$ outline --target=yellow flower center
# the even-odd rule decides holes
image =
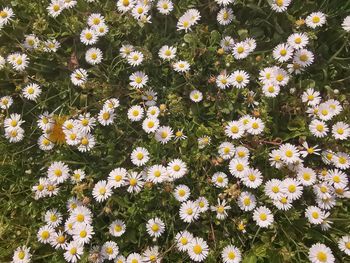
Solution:
[[[244,52],[244,47],[241,46],[237,48],[237,52],[240,54]]]
[[[85,146],[89,144],[89,142],[87,138],[85,136],[83,139],[82,137],[81,144]]]
[[[74,247],[69,250],[69,251],[71,255],[75,255],[77,252],[77,248]]]
[[[249,206],[251,203],[251,201],[249,197],[245,198],[243,202],[245,206]]]
[[[192,215],[193,214],[193,210],[190,208],[188,208],[186,212],[188,215]]]
[[[88,40],[91,40],[93,36],[92,33],[88,32],[85,34],[85,38]]]
[[[60,6],[56,4],[57,5],[53,5],[53,11],[58,12],[60,10]]]
[[[131,186],[135,186],[137,184],[137,180],[134,178],[130,179],[130,182],[129,182]]]
[[[308,173],[304,173],[303,175],[303,179],[307,181],[309,181],[311,177],[312,176]]]
[[[59,235],[56,239],[57,243],[62,244],[65,242],[65,238],[62,234],[60,237]]]
[[[319,217],[319,216],[318,212],[314,211],[313,213],[312,211],[312,216],[314,219],[318,219]]]
[[[234,252],[232,251],[230,251],[227,256],[228,258],[232,260],[236,258],[236,256]]]
[[[241,164],[237,164],[236,167],[237,171],[241,171],[240,172],[244,170],[244,166]]]
[[[105,187],[101,187],[99,190],[99,192],[102,196],[103,195],[106,193],[106,188]]]
[[[240,75],[239,74],[236,78],[236,80],[239,84],[240,83],[243,81],[243,77]]]
[[[280,54],[281,56],[285,56],[287,54],[287,50],[286,49],[282,49],[281,51],[280,49]]]
[[[180,189],[178,192],[179,196],[181,197],[185,196],[186,192],[184,189]]]
[[[193,252],[198,255],[203,251],[201,250],[203,250],[201,246],[197,244],[197,246],[196,244],[193,248]]]
[[[77,221],[79,222],[83,222],[85,218],[83,214],[78,214],[76,218]]]
[[[218,183],[222,183],[223,181],[223,177],[219,176],[217,179],[217,181]]]
[[[300,37],[296,37],[298,38],[295,38],[294,42],[297,44],[299,44],[303,41],[302,40]]]
[[[83,230],[80,232],[80,236],[81,238],[85,238],[87,235],[87,231]]]
[[[125,7],[129,5],[130,4],[129,0],[123,0],[122,2]]]
[[[155,232],[159,231],[159,226],[157,224],[153,224],[151,228],[153,232]]]
[[[22,260],[22,258],[23,260],[25,256],[25,252],[21,250],[18,254],[18,258]]]
[[[114,229],[117,233],[118,232],[122,231],[122,226],[118,225],[115,225]]]
[[[140,152],[138,153],[137,153],[136,157],[138,160],[142,160],[144,158],[144,154]]]
[[[325,253],[321,251],[317,253],[317,259],[322,262],[326,262],[327,261],[327,257],[326,253]]]
[[[338,134],[343,135],[344,133],[344,129],[342,128],[338,128],[337,131]]]
[[[343,157],[339,157],[339,163],[341,164],[345,164],[347,162],[346,158]]]
[[[232,126],[231,128],[231,132],[234,133],[238,133],[239,131],[238,127],[236,126]]]
[[[279,187],[277,186],[273,186],[272,188],[272,192],[277,193],[279,192]]]
[[[308,56],[305,54],[303,54],[299,56],[299,58],[302,62],[306,62],[308,60]]]
[[[266,221],[267,219],[267,215],[265,213],[261,213],[259,217],[261,219],[259,220]]]
[[[217,212],[221,214],[224,213],[225,210],[223,206],[219,206],[217,209]]]
[[[41,235],[42,239],[46,240],[47,239],[51,236],[50,235],[49,231],[45,231],[47,230],[43,231]]]
[[[180,240],[181,244],[183,245],[187,245],[188,241],[189,240],[185,237],[182,237]]]
[[[104,120],[108,120],[110,117],[110,113],[106,112],[104,113],[103,113],[102,117]]]
[[[312,22],[316,24],[320,22],[320,17],[316,16],[312,18]]]
[[[291,193],[294,193],[296,190],[296,186],[295,185],[291,185],[288,187],[288,191]]]

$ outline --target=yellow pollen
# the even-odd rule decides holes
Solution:
[[[196,244],[193,248],[193,252],[198,255],[203,251],[201,250],[203,250],[201,246],[197,244],[197,246]]]

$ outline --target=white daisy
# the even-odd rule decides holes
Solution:
[[[138,147],[132,151],[131,156],[131,160],[134,165],[138,166],[142,166],[147,163],[149,159],[150,159],[148,150],[146,148],[140,147]]]
[[[271,225],[274,221],[274,217],[270,210],[268,208],[264,206],[260,206],[254,210],[253,217],[253,219],[259,227],[264,228],[266,228]]]
[[[335,261],[335,259],[330,248],[321,243],[317,243],[313,245],[312,245],[308,253],[308,257],[311,262],[312,263],[334,263]]]
[[[152,237],[158,238],[159,237],[163,234],[165,230],[165,226],[164,222],[160,219],[156,217],[156,218],[149,219],[146,225],[146,229],[148,234]]]
[[[125,223],[121,220],[114,220],[109,227],[109,233],[113,236],[118,237],[122,236],[125,232],[126,231],[126,227]]]
[[[106,180],[101,180],[96,183],[92,191],[92,194],[94,198],[95,198],[97,202],[101,202],[106,200],[107,199],[112,195],[112,191],[111,187],[107,182]]]
[[[102,59],[103,59],[103,55],[102,51],[98,48],[91,48],[87,50],[85,54],[85,58],[86,62],[92,65],[95,65],[101,63]]]
[[[191,259],[192,260],[196,262],[201,262],[205,260],[208,255],[209,251],[209,248],[206,242],[201,238],[193,238],[190,243],[188,247],[188,253]]]
[[[326,22],[326,17],[324,13],[320,12],[314,12],[312,13],[306,17],[305,22],[308,27],[315,29],[315,28],[323,26]]]

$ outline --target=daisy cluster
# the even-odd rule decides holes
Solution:
[[[266,16],[267,25],[271,16],[286,16],[285,23],[294,23],[292,32],[282,32],[278,42],[262,43],[252,30],[238,30],[240,11],[251,7],[237,0],[216,0],[205,3],[177,3],[170,0],[118,0],[111,6],[111,1],[93,0],[52,0],[45,3],[46,18],[53,25],[51,33],[39,34],[37,29],[24,33],[20,41],[6,53],[0,48],[0,71],[16,88],[0,96],[1,123],[4,144],[14,146],[29,145],[16,154],[32,149],[38,160],[31,157],[26,161],[42,166],[33,176],[32,195],[34,201],[43,204],[43,215],[36,230],[35,246],[21,245],[14,250],[12,258],[13,263],[27,263],[41,258],[35,253],[41,247],[57,250],[58,257],[67,262],[159,263],[164,262],[257,262],[254,240],[260,243],[274,242],[286,223],[293,226],[295,219],[303,222],[303,230],[320,231],[326,238],[306,238],[308,246],[295,241],[295,250],[289,254],[280,249],[287,263],[296,255],[313,263],[333,263],[350,255],[350,234],[337,228],[338,209],[350,199],[349,179],[350,157],[347,146],[350,138],[349,103],[336,92],[323,93],[322,87],[301,85],[304,76],[309,77],[316,63],[323,63],[316,44],[332,15],[326,13],[326,8],[305,12],[297,21],[286,13],[297,8],[291,0],[259,1],[258,7]],[[8,37],[19,22],[13,6],[0,9],[0,30]],[[350,15],[338,22],[341,38],[350,33]],[[276,111],[285,116],[294,114],[298,127],[291,127],[289,120],[276,120]],[[59,64],[50,74],[50,66],[42,67],[46,60]],[[278,132],[296,128],[297,132],[289,137]],[[68,32],[53,32],[65,26],[56,24],[67,23]],[[336,59],[347,43],[328,60]],[[163,38],[154,40],[153,36],[160,30]],[[209,52],[213,59],[208,62],[203,59]],[[40,72],[43,68],[48,76],[48,81]],[[169,259],[170,254],[181,255],[176,259]],[[57,74],[61,80],[56,83],[53,75]],[[274,233],[263,240],[264,233]],[[208,39],[202,40],[213,29]],[[153,41],[151,48],[146,41]],[[276,110],[275,103],[282,107]]]

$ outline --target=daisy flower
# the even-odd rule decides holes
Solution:
[[[48,179],[56,183],[62,183],[68,179],[69,177],[70,170],[68,166],[64,163],[60,161],[56,162],[54,162],[49,166],[48,171]]]
[[[73,85],[78,86],[82,86],[86,83],[88,75],[87,71],[85,69],[79,68],[75,70],[74,70],[72,74],[71,75],[71,80],[73,84]]]
[[[32,255],[30,252],[30,247],[24,246],[20,246],[22,247],[17,247],[13,254],[12,261],[14,263],[28,263],[31,261]]]
[[[112,191],[111,187],[107,182],[106,180],[101,180],[96,183],[92,191],[92,194],[94,198],[95,198],[97,202],[101,202],[106,200],[107,199],[112,195]]]
[[[82,245],[87,244],[89,244],[91,239],[94,234],[93,228],[91,225],[87,224],[81,224],[73,226],[73,240]]]
[[[55,18],[56,17],[64,10],[64,6],[63,1],[57,0],[52,0],[48,7],[47,6],[47,10],[49,14],[49,15]]]
[[[182,60],[175,62],[173,65],[174,70],[177,72],[186,72],[190,70],[190,65],[187,61]]]
[[[193,102],[197,102],[195,103],[202,101],[203,97],[202,91],[201,93],[199,90],[193,90],[193,92],[192,90],[190,94],[190,98]]]
[[[156,92],[151,89],[147,90],[145,90],[143,96],[142,94],[142,98],[145,102],[145,105],[148,106],[152,106],[156,105],[157,97],[157,92]]]
[[[40,43],[40,42],[39,38],[34,35],[35,34],[29,34],[31,35],[26,35],[25,38],[24,43],[24,47],[27,49],[34,49],[34,50],[38,48]]]
[[[156,118],[150,117],[152,118],[147,118],[143,121],[142,126],[143,130],[147,133],[152,133],[156,131],[158,129],[159,125],[159,120]]]
[[[285,62],[292,58],[293,53],[294,51],[292,47],[289,44],[283,43],[276,46],[273,51],[273,55],[274,59],[278,61],[279,62]]]
[[[282,188],[283,188],[282,192],[284,192],[287,196],[289,200],[293,201],[298,199],[302,196],[302,192],[303,188],[300,184],[300,182],[295,179],[291,178],[286,178],[282,183]]]
[[[235,152],[235,148],[233,144],[229,142],[224,142],[219,145],[219,147],[218,152],[221,158],[223,158],[225,160],[231,159],[234,156]]]
[[[314,120],[313,119],[309,125],[309,129],[312,134],[313,135],[318,138],[322,138],[326,136],[329,130],[329,129],[325,122],[315,119]]]
[[[165,230],[165,226],[164,222],[160,219],[156,217],[156,218],[149,219],[146,225],[146,229],[148,234],[152,237],[158,238],[159,237],[163,234]]]
[[[129,54],[133,51],[134,51],[134,46],[126,44],[124,44],[120,49],[120,54],[122,58],[127,58]]]
[[[264,193],[271,199],[279,199],[286,193],[282,192],[284,191],[282,181],[281,181],[277,179],[271,179],[265,183]]]
[[[249,165],[248,161],[244,159],[239,159],[235,158],[230,161],[229,166],[230,173],[234,176],[238,178],[242,178],[248,170],[249,169]]]
[[[237,263],[241,262],[242,258],[242,256],[240,250],[236,247],[232,245],[228,245],[222,250],[221,255],[222,259],[224,263]]]
[[[248,192],[244,191],[243,193],[242,191],[237,200],[237,203],[240,209],[244,211],[252,211],[256,206],[256,199],[254,195]]]
[[[304,33],[294,33],[288,37],[287,41],[290,46],[295,49],[299,49],[303,48],[309,43],[309,39],[307,35]]]
[[[102,59],[103,59],[103,55],[102,51],[98,48],[91,48],[87,50],[85,54],[85,58],[86,62],[92,65],[95,65],[101,63]]]
[[[44,244],[50,243],[49,242],[54,232],[54,229],[50,226],[47,225],[42,227],[38,230],[37,235],[38,241]]]
[[[316,181],[317,178],[316,173],[313,169],[305,167],[303,167],[297,170],[297,178],[300,182],[301,184],[305,186],[309,186],[313,185]]]
[[[179,212],[181,220],[186,223],[190,223],[198,219],[200,215],[198,206],[196,202],[189,200],[190,201],[182,202],[181,204]]]
[[[173,194],[177,201],[182,202],[187,201],[190,195],[190,188],[188,186],[184,185],[178,185],[175,189]]]
[[[118,11],[124,13],[130,10],[135,6],[136,2],[133,0],[118,0],[117,3],[117,7]]]
[[[311,224],[321,224],[323,221],[325,217],[325,215],[323,211],[319,208],[314,206],[309,206],[305,211],[305,216]]]
[[[134,73],[129,77],[130,82],[130,86],[134,87],[135,88],[139,89],[143,87],[147,84],[148,80],[148,76],[143,72],[142,71],[138,71]]]
[[[47,225],[52,227],[54,228],[60,225],[62,221],[62,214],[57,211],[57,209],[51,209],[47,211],[44,216],[44,220],[47,224]]]
[[[206,212],[209,208],[209,203],[207,199],[205,197],[201,196],[195,201],[197,203],[198,207],[200,213],[202,213]]]
[[[314,61],[314,54],[310,51],[306,49],[300,49],[296,51],[293,58],[293,62],[296,63],[302,67],[307,67],[311,65]]]
[[[83,249],[83,245],[75,241],[70,241],[72,242],[68,243],[65,249],[64,256],[65,260],[68,262],[76,263],[80,258],[84,252]]]
[[[217,15],[217,20],[220,25],[227,25],[231,23],[234,17],[233,14],[233,10],[230,8],[222,8]]]
[[[287,143],[280,146],[281,159],[285,162],[289,164],[298,161],[300,154],[299,150],[294,145]]]
[[[12,66],[15,70],[20,72],[24,70],[25,70],[29,63],[29,59],[27,55],[26,54],[14,53],[16,54],[11,54],[13,55],[13,59],[9,59],[9,56],[7,59],[8,61]]]
[[[228,6],[226,5],[232,4],[236,1],[234,0],[215,0],[216,3],[223,6]]]
[[[103,258],[108,260],[112,260],[116,258],[119,252],[119,248],[117,244],[113,241],[108,241],[104,243],[101,248],[101,253]]]
[[[137,66],[139,66],[142,62],[144,58],[144,56],[141,52],[137,51],[133,51],[127,56],[127,60],[130,65],[134,67]]]
[[[242,183],[246,186],[250,188],[256,189],[258,187],[262,184],[263,178],[261,172],[257,169],[249,168],[244,175],[242,179]]]
[[[253,135],[257,135],[262,133],[265,127],[265,125],[261,119],[259,118],[251,118],[251,120],[249,126],[247,130],[247,132]]]
[[[168,163],[167,168],[168,173],[171,178],[176,179],[182,178],[187,172],[187,167],[186,163],[179,159],[174,159]]]
[[[346,255],[350,255],[350,236],[348,235],[349,236],[344,236],[339,239],[338,241],[338,245],[339,249],[345,253]]]
[[[39,85],[34,83],[32,83],[27,85],[23,88],[22,93],[23,95],[26,99],[34,101],[39,97],[42,91]]]
[[[243,70],[236,70],[238,71],[234,71],[231,76],[232,80],[232,85],[237,88],[240,89],[246,87],[249,82],[249,77],[248,73]]]
[[[219,220],[224,220],[228,215],[226,210],[228,210],[232,208],[228,205],[226,205],[226,201],[225,199],[221,201],[219,199],[217,200],[218,204],[214,206],[211,206],[211,211],[217,212],[216,213],[216,218]]]
[[[232,49],[233,55],[235,59],[242,59],[246,58],[249,54],[250,50],[250,46],[245,42],[237,42],[239,43],[235,43]]]
[[[221,72],[216,78],[216,85],[221,89],[225,89],[233,85],[233,81],[232,74],[228,75],[227,75],[226,71]]]
[[[81,224],[91,224],[92,222],[92,215],[91,210],[84,206],[78,206],[72,211],[71,215],[71,219],[72,219],[74,223]]]
[[[175,58],[177,50],[176,47],[165,45],[161,47],[158,53],[159,57],[164,60],[170,60],[174,58]],[[159,0],[158,3],[162,1],[169,1],[167,0]]]
[[[141,106],[137,105],[133,105],[135,106],[130,107],[127,114],[128,117],[132,122],[139,121],[143,118],[144,113],[144,109]]]
[[[313,245],[312,245],[308,253],[308,257],[311,262],[312,263],[334,263],[335,261],[335,259],[330,248],[321,243],[317,243]]]
[[[301,99],[302,97],[302,102],[306,103],[311,106],[315,106],[319,104],[321,100],[320,93],[320,92],[313,90],[315,89],[310,88],[303,92]]]
[[[150,159],[148,150],[146,148],[140,147],[138,147],[132,151],[131,156],[131,160],[133,164],[137,166],[141,166],[147,163],[149,159]]]
[[[230,51],[233,47],[235,43],[235,42],[232,37],[228,36],[225,36],[220,42],[221,49],[222,47],[226,52]]]
[[[126,229],[126,225],[125,224],[122,220],[114,220],[109,227],[109,232],[112,236],[116,237],[120,237],[121,236],[125,233]]]
[[[279,13],[284,12],[286,11],[290,4],[291,4],[292,0],[273,0],[271,6],[272,10],[273,10]]]
[[[194,238],[194,236],[189,232],[185,230],[185,231],[180,232],[176,234],[175,238],[176,242],[176,247],[177,247],[179,251],[183,252],[187,251],[188,248],[191,242]]]
[[[167,175],[167,168],[162,165],[154,165],[150,167],[149,167],[147,171],[147,181],[149,181],[156,184],[159,183],[161,183],[166,179]]]
[[[193,238],[190,243],[188,247],[188,252],[190,259],[196,262],[201,262],[205,260],[208,255],[209,251],[209,248],[206,242],[201,238]]]
[[[88,18],[87,23],[90,27],[105,23],[105,19],[104,18],[101,14],[97,13],[92,13]]]
[[[114,110],[106,109],[102,109],[99,113],[97,118],[100,124],[104,126],[105,126],[109,125],[113,123],[115,117],[115,113]]]
[[[129,187],[128,185],[127,191],[130,193],[139,193],[141,190],[145,182],[144,181],[143,173],[131,172],[132,173],[128,173],[128,177],[127,180]]]
[[[128,174],[126,169],[122,168],[115,168],[109,173],[108,180],[108,184],[113,188],[118,188],[124,186],[126,182],[127,174]]]
[[[9,109],[9,107],[13,104],[13,100],[12,97],[8,96],[4,96],[0,98],[0,108],[3,109]]]
[[[337,140],[345,140],[349,138],[350,136],[350,127],[347,123],[341,122],[336,122],[332,127],[332,133],[333,137]]]
[[[133,253],[129,254],[127,258],[126,263],[143,263],[142,256],[140,254],[136,253]]]
[[[174,8],[174,7],[173,3],[169,0],[159,0],[157,3],[157,10],[162,14],[166,15],[170,14],[170,13]]]
[[[345,17],[342,23],[342,27],[345,31],[350,32],[350,15],[346,17]]]
[[[172,128],[168,126],[161,126],[156,130],[155,135],[155,140],[164,144],[168,143],[173,137],[174,136]]]
[[[314,12],[312,13],[306,17],[305,22],[308,27],[315,29],[315,28],[323,26],[326,22],[326,17],[324,13],[320,12]]]
[[[157,118],[159,116],[160,110],[157,106],[152,106],[148,108],[146,112],[146,114],[148,117],[152,117]]]
[[[87,45],[91,45],[95,44],[98,40],[98,36],[96,34],[95,30],[89,28],[85,28],[81,33],[80,36],[80,40],[83,44]]]
[[[274,221],[274,217],[270,210],[268,208],[264,206],[260,206],[254,210],[253,217],[253,219],[259,227],[264,228],[266,228],[271,225]]]
[[[266,83],[268,84],[264,84],[262,88],[263,94],[267,97],[271,97],[273,98],[277,96],[280,92],[280,88],[279,86],[274,84],[275,83]]]
[[[225,132],[226,136],[227,136],[232,139],[238,139],[242,137],[244,133],[245,130],[241,122],[239,121],[230,121],[225,127]]]
[[[66,244],[67,238],[63,231],[59,230],[58,232],[54,232],[52,237],[50,241],[50,245],[54,247],[56,249],[64,249],[66,247],[67,243]]]
[[[53,40],[48,40],[43,42],[43,47],[44,45],[43,50],[46,52],[51,52],[55,53],[58,49],[60,47],[60,43],[55,39],[51,39]]]
[[[162,262],[162,257],[159,251],[159,247],[157,246],[153,246],[155,247],[147,247],[147,248],[143,253],[143,257],[145,261],[145,262],[149,262],[160,263]]]

